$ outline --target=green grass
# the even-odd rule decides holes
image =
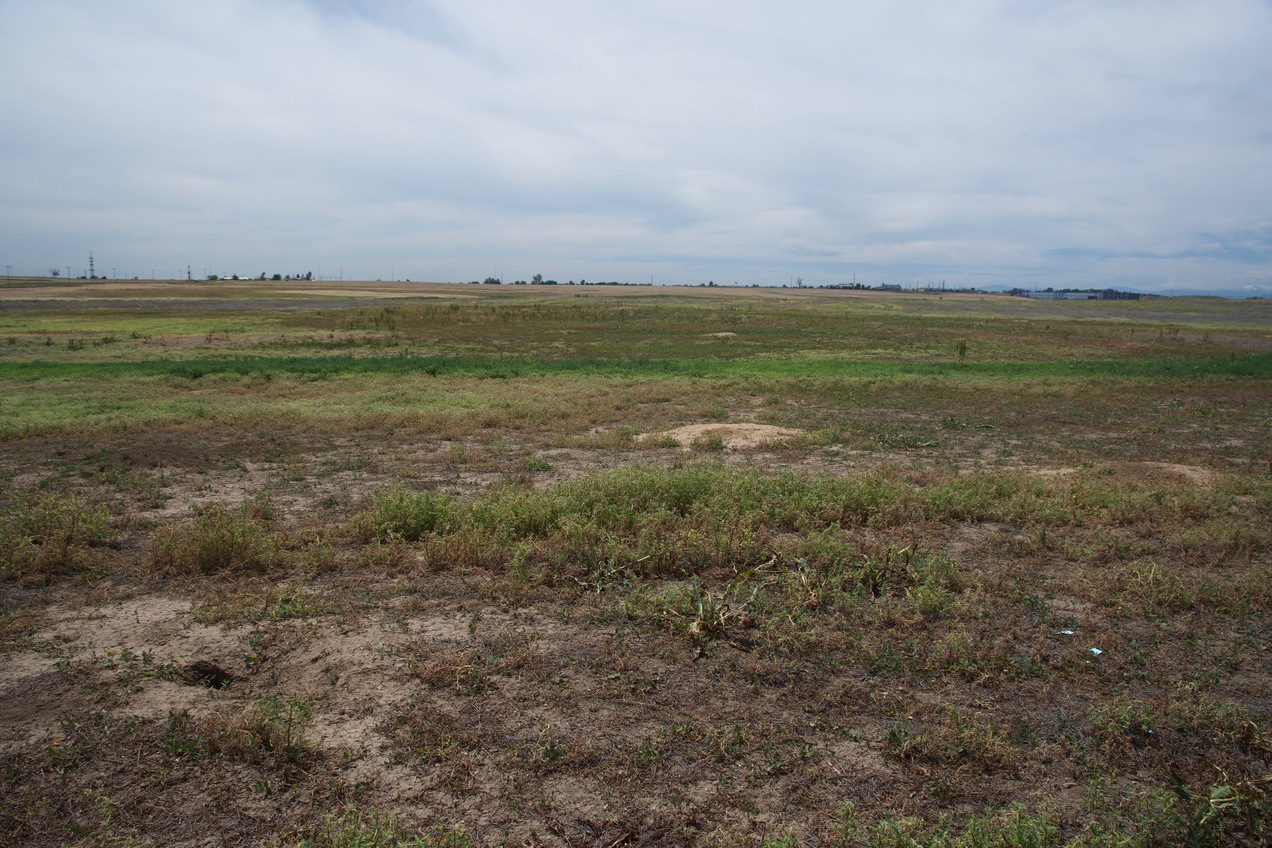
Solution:
[[[808,361],[756,360],[737,361],[574,358],[566,360],[415,355],[384,357],[355,357],[347,355],[312,357],[276,357],[236,356],[228,359],[146,360],[122,362],[55,362],[38,360],[0,363],[0,379],[19,381],[66,380],[143,377],[172,377],[190,380],[222,375],[268,379],[275,376],[300,376],[318,378],[355,374],[412,374],[473,376],[494,379],[555,376],[658,377],[712,377],[885,379],[902,377],[945,378],[970,381],[1097,379],[1126,380],[1272,378],[1272,354],[1235,355],[1128,360],[950,362]]]

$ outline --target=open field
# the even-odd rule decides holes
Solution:
[[[352,845],[1147,846],[1266,845],[1272,788],[1272,620],[1272,302],[1181,299],[1128,302],[1042,302],[1003,297],[765,289],[463,286],[393,283],[12,281],[0,296],[0,845]]]

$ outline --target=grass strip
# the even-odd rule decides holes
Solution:
[[[797,362],[773,360],[732,361],[610,358],[550,359],[400,355],[389,357],[358,357],[343,355],[313,357],[242,357],[222,359],[59,362],[38,360],[0,363],[0,379],[31,381],[60,379],[161,376],[195,379],[216,374],[330,376],[343,374],[386,373],[477,376],[499,379],[564,375],[635,377],[664,375],[680,377],[820,377],[875,378],[906,376],[1015,380],[1036,378],[1191,379],[1272,378],[1272,353],[1191,358],[1032,362],[1013,361],[908,363],[868,361],[829,361]]]

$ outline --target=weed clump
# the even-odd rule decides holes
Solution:
[[[163,526],[156,531],[149,555],[149,565],[154,572],[172,575],[208,575],[265,571],[279,559],[278,545],[259,518],[254,517],[250,509],[228,510],[218,505],[204,508],[193,522]]]
[[[328,815],[320,825],[315,827],[297,844],[297,848],[433,848],[467,848],[472,842],[463,829],[448,830],[432,839],[408,833],[393,817],[372,809],[366,809],[350,804],[341,812]]]
[[[412,492],[400,484],[374,495],[368,508],[352,520],[351,529],[355,537],[365,543],[399,541],[416,542],[445,527],[450,513],[450,500],[447,496],[425,492]]]
[[[312,705],[308,700],[285,696],[276,689],[236,714],[219,711],[211,713],[196,722],[196,732],[209,752],[281,767],[301,765],[313,750],[313,746],[304,734],[312,718]]]
[[[86,504],[73,494],[34,494],[20,497],[6,512],[0,514],[0,577],[19,580],[70,573],[92,565],[96,561],[92,549],[112,544],[116,538],[106,506]]]

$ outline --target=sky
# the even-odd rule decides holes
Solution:
[[[306,272],[325,277],[457,281],[498,277],[697,284],[882,283],[1272,293],[1272,0],[904,0],[898,3],[809,0],[229,0],[0,0],[0,260],[11,274],[85,273],[91,250],[98,273],[122,277]]]

